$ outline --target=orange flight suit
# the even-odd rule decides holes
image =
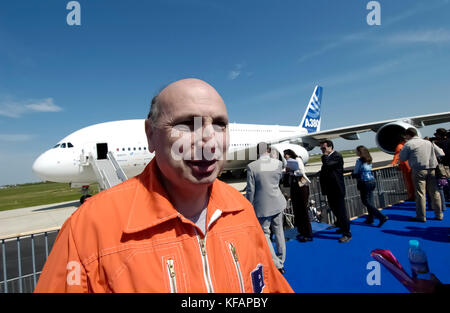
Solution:
[[[172,205],[158,178],[160,174],[154,159],[141,174],[90,198],[65,222],[59,233],[34,292],[207,292],[294,292],[274,264],[265,237],[251,205],[236,189],[218,180],[213,183],[207,208],[206,235],[191,221],[179,213]]]
[[[400,161],[399,158],[399,154],[403,147],[405,143],[406,142],[400,142],[396,147],[394,156],[393,160],[391,164],[394,166],[398,164],[400,162],[399,166],[402,172],[407,189],[408,195],[408,200],[410,200],[414,201],[415,197],[415,189],[414,185],[412,181],[411,169],[409,165],[408,161]]]

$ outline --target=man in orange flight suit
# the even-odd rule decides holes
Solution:
[[[228,116],[223,100],[214,88],[200,79],[184,79],[171,84],[164,89],[153,99],[151,109],[145,125],[149,148],[155,155],[142,174],[88,199],[65,223],[59,233],[34,292],[256,292],[292,292],[291,287],[274,265],[267,242],[251,205],[236,189],[216,179],[222,169],[229,141]]]
[[[410,167],[408,161],[400,161],[399,156],[399,154],[403,147],[405,143],[405,139],[404,135],[402,135],[401,140],[397,146],[396,147],[394,156],[393,160],[391,164],[392,166],[396,166],[399,162],[399,166],[402,172],[407,189],[408,197],[407,201],[415,201],[415,189],[412,180],[411,168]]]

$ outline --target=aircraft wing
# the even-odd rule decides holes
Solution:
[[[359,133],[370,131],[376,132],[383,126],[389,123],[398,122],[402,122],[407,123],[415,127],[419,128],[430,125],[448,122],[450,122],[450,112],[443,112],[445,113],[440,113],[424,115],[412,117],[400,118],[375,122],[356,125],[344,127],[312,133],[301,136],[302,140],[307,140],[309,139],[313,142],[319,141],[325,139],[333,139],[338,137],[350,140],[355,140],[359,139]],[[295,141],[300,136],[289,136],[278,141]]]

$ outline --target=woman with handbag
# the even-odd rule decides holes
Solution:
[[[362,202],[367,208],[368,216],[365,222],[367,224],[374,224],[374,218],[378,218],[379,222],[378,227],[380,227],[388,220],[387,216],[383,214],[374,206],[373,195],[376,184],[372,171],[372,158],[368,149],[364,146],[358,146],[356,149],[356,153],[359,157],[356,161],[354,169],[353,174],[357,179],[357,187],[360,192]]]
[[[304,164],[301,158],[299,158],[295,152],[290,149],[284,150],[286,162],[286,171],[289,175],[290,185],[290,196],[291,198],[294,216],[294,224],[297,228],[298,232],[297,239],[301,242],[313,241],[313,235],[308,213],[309,191],[309,186],[310,181],[306,175]]]

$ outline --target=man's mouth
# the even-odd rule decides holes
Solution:
[[[211,161],[205,160],[186,160],[185,162],[191,169],[194,176],[207,176],[211,174],[215,169],[217,160],[209,160]]]

